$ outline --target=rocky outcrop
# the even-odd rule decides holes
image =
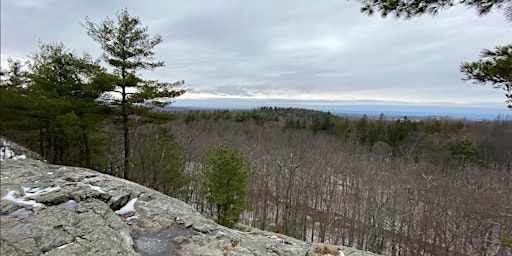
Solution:
[[[134,183],[87,169],[53,165],[27,158],[29,159],[8,159],[1,162],[1,248],[0,255],[328,255],[376,255],[346,247],[308,243],[281,235],[254,229],[250,229],[244,232],[223,227],[203,217],[190,206],[181,201]]]

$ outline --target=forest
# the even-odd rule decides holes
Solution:
[[[510,186],[512,182],[512,120],[506,119],[475,121],[441,119],[411,120],[406,117],[392,120],[382,115],[378,119],[341,117],[325,112],[294,108],[263,107],[245,111],[211,110],[164,110],[135,107],[130,115],[132,180],[183,200],[192,205],[203,214],[229,226],[237,226],[234,222],[222,222],[218,213],[220,203],[211,200],[204,192],[207,185],[204,180],[205,153],[216,147],[237,152],[244,157],[250,172],[245,177],[248,188],[234,200],[246,203],[235,213],[235,222],[291,236],[307,241],[339,244],[388,255],[507,255],[512,249],[512,203],[510,199]],[[79,119],[74,112],[49,117],[50,111],[38,112],[42,105],[27,106],[12,119],[2,113],[2,136],[27,146],[52,163],[89,167],[119,177],[123,166],[123,135],[115,108],[107,107],[101,114],[93,128],[82,130]],[[56,121],[50,127],[37,127],[31,119],[40,115]],[[3,99],[1,111],[15,111],[18,106],[8,106]]]
[[[109,70],[87,54],[78,54],[59,43],[41,43],[37,52],[30,54],[27,63],[10,59],[8,68],[3,69],[0,90],[0,135],[34,151],[49,163],[85,167],[133,181],[183,200],[220,224],[244,230],[245,225],[284,234],[310,242],[322,242],[353,247],[386,255],[510,255],[512,251],[512,120],[508,117],[478,121],[439,119],[414,120],[406,117],[352,118],[337,116],[327,112],[296,108],[262,107],[250,110],[190,110],[162,108],[184,93],[187,89],[179,89],[183,81],[171,83],[142,79],[137,72],[164,66],[163,62],[154,61],[152,48],[162,41],[160,36],[150,37],[138,18],[129,16],[126,9],[118,13],[117,19],[95,23],[87,19],[83,25],[88,35],[102,47]]]
[[[470,122],[462,120],[431,120],[415,121],[406,119],[388,120],[383,116],[377,120],[341,118],[324,112],[266,107],[251,111],[189,111],[175,114],[181,117],[163,126],[173,133],[179,144],[184,146],[187,162],[197,163],[196,157],[210,145],[226,144],[230,147],[240,149],[249,159],[253,171],[247,196],[251,203],[251,209],[243,214],[241,220],[244,224],[293,236],[308,241],[341,244],[388,255],[505,255],[510,252],[512,224],[510,190],[512,179],[511,120],[501,120]],[[199,196],[190,193],[186,200],[206,215],[211,213],[207,203]],[[201,186],[199,182],[192,181],[193,187]],[[193,175],[195,168],[186,169]]]

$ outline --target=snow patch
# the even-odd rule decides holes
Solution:
[[[55,191],[60,190],[60,186],[55,186],[57,187],[50,187],[42,189],[36,187],[31,189],[26,187],[23,187],[24,195],[23,197],[29,197],[36,196],[49,193]]]
[[[40,207],[44,207],[44,204],[36,202],[35,200],[27,200],[24,198],[16,198],[14,197],[15,191],[8,191],[7,195],[1,199],[3,200],[7,200],[13,202],[17,204],[32,206],[33,208]]]
[[[0,160],[3,161],[6,159],[12,158],[14,155],[14,153],[9,147],[5,141],[2,141],[2,146],[0,150]]]
[[[16,160],[27,159],[26,155],[19,155],[12,158],[12,159]]]
[[[91,189],[97,191],[101,193],[107,193],[103,190],[102,189],[102,188],[98,186],[94,186],[90,184],[87,184]]]
[[[120,209],[114,212],[119,215],[124,215],[130,213],[135,212],[135,210],[134,205],[138,198],[133,198],[124,206]]]
[[[129,217],[125,220],[130,221],[135,220],[139,218],[139,216],[138,215],[134,215],[134,216]]]
[[[280,243],[285,243],[285,239],[277,236],[275,235],[268,235],[265,237],[272,239],[273,239],[279,242]]]
[[[68,246],[73,244],[73,242],[70,243],[66,244],[65,244],[58,247],[56,248],[58,249],[62,249]]]
[[[2,144],[0,150],[0,161],[4,161],[7,159],[19,160],[23,159],[27,159],[26,155],[22,154],[23,155],[16,155],[16,153],[11,149],[10,145],[6,141],[2,140]]]

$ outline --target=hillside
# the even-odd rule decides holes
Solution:
[[[512,249],[512,226],[510,192],[512,181],[512,124],[511,120],[477,121],[439,119],[415,120],[405,117],[397,119],[380,116],[376,119],[339,117],[330,113],[302,109],[265,107],[248,111],[209,110],[183,110],[168,112],[158,112],[135,108],[131,117],[131,150],[132,181],[184,201],[208,219],[215,219],[220,211],[217,205],[211,202],[206,194],[203,172],[206,163],[204,157],[205,152],[220,145],[240,151],[246,159],[251,169],[246,196],[251,205],[239,217],[240,224],[285,235],[310,243],[328,243],[386,255],[509,255]],[[96,131],[88,133],[89,143],[73,132],[56,133],[49,130],[41,134],[39,130],[20,131],[14,128],[3,130],[6,134],[36,151],[51,163],[74,166],[86,166],[113,176],[121,176],[123,161],[122,135],[115,122],[119,120],[112,117],[112,122],[105,122]]]
[[[282,235],[249,228],[243,231],[225,228],[203,217],[190,206],[183,202],[132,182],[99,173],[90,169],[54,165],[17,155],[14,151],[3,147],[1,167],[1,255],[176,255],[324,255],[330,253],[334,255],[377,255],[341,246],[335,246],[317,243],[308,243]],[[30,152],[20,149],[26,154]]]
[[[511,248],[512,226],[510,192],[512,181],[512,122],[508,120],[476,121],[437,119],[416,121],[408,118],[390,119],[384,116],[376,119],[364,118],[343,118],[324,112],[295,109],[263,108],[250,111],[192,111],[180,113],[180,119],[163,124],[166,130],[173,134],[185,153],[187,161],[200,163],[200,155],[211,145],[225,144],[241,150],[249,158],[254,169],[249,195],[253,210],[242,217],[243,223],[267,230],[278,231],[306,241],[340,244],[387,255],[509,255]],[[200,196],[192,195],[187,201],[208,216],[209,210]],[[143,144],[151,140],[142,134],[148,130],[148,126],[140,126],[138,137]],[[192,185],[197,189],[200,183],[193,181]]]

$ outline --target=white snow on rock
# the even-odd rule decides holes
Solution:
[[[19,160],[23,159],[27,159],[27,156],[23,154],[19,155],[16,155],[16,154],[12,149],[9,143],[3,140],[1,141],[0,156],[0,161],[3,161],[7,159]]]
[[[280,243],[284,243],[286,242],[284,238],[280,237],[279,237],[276,235],[266,235],[266,237],[277,241]]]
[[[35,200],[27,200],[24,198],[15,198],[14,195],[15,191],[8,191],[7,195],[1,199],[3,200],[7,200],[16,203],[16,204],[27,205],[34,207],[34,208],[39,207],[44,207],[44,204],[36,202]]]
[[[72,241],[71,243],[65,244],[58,247],[56,248],[58,249],[62,249],[70,245],[74,244]]]
[[[0,160],[3,161],[6,159],[10,159],[10,158],[14,157],[14,153],[10,148],[5,141],[2,141],[2,145],[0,151]]]
[[[24,195],[23,197],[29,197],[36,196],[49,193],[60,189],[60,186],[55,186],[57,187],[50,187],[42,189],[36,187],[31,189],[26,187],[23,187]]]
[[[134,215],[134,216],[129,217],[125,220],[130,221],[139,219],[139,216],[138,215]]]
[[[50,187],[42,189],[35,187],[37,188],[31,188],[23,187],[23,197],[19,198],[14,197],[15,191],[12,191],[8,190],[8,192],[6,196],[1,199],[3,200],[7,200],[16,203],[16,204],[27,205],[34,207],[34,208],[39,207],[44,207],[45,205],[34,200],[28,200],[24,198],[31,197],[46,194],[55,191],[60,190],[60,186],[56,186],[54,187]]]
[[[92,185],[91,184],[87,184],[90,188],[101,193],[106,193],[101,187]]]
[[[14,157],[11,159],[18,160],[22,160],[27,159],[26,155],[19,155]]]
[[[124,206],[120,209],[114,212],[119,215],[124,215],[130,213],[135,212],[135,210],[134,205],[138,198],[133,198]]]

